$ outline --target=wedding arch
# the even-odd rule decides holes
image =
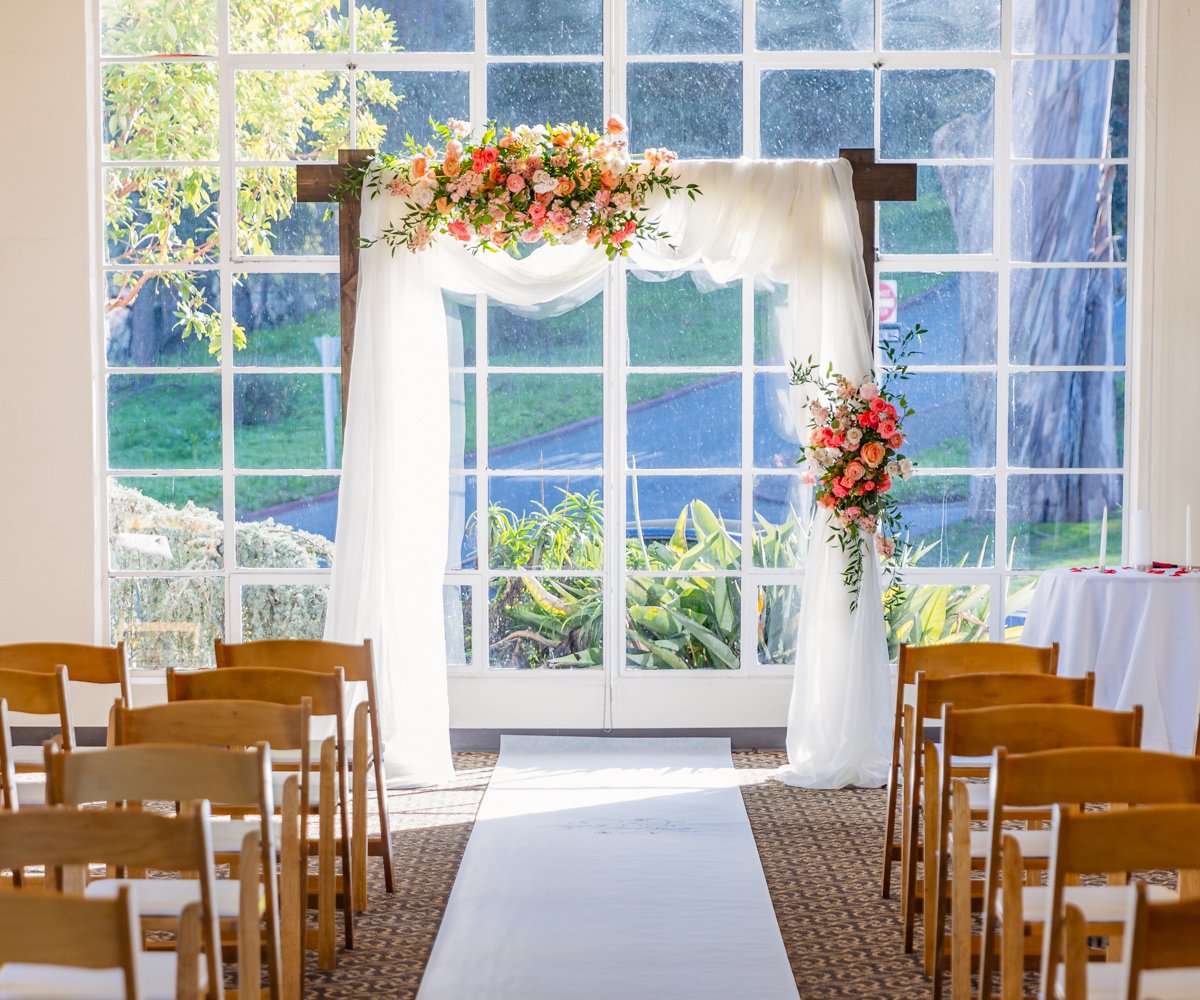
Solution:
[[[395,251],[377,241],[403,210],[403,200],[345,191],[347,173],[368,163],[372,151],[342,150],[337,164],[298,166],[298,201],[339,203],[344,450],[335,557],[326,635],[344,641],[374,639],[382,698],[381,723],[389,784],[410,785],[440,781],[450,774],[449,721],[442,594],[448,524],[449,386],[443,291],[487,295],[511,306],[531,306],[581,289],[609,265],[606,257],[587,244],[540,247],[520,261],[505,254],[476,254],[444,237],[422,252]],[[663,199],[648,207],[672,240],[632,246],[630,262],[645,270],[672,271],[703,265],[719,281],[763,274],[791,290],[785,337],[789,357],[814,357],[853,378],[864,378],[872,368],[871,323],[876,201],[916,198],[916,166],[875,163],[873,150],[842,150],[839,160],[678,161],[672,166],[680,182],[699,184],[702,197]],[[818,513],[811,538],[788,734],[790,767],[780,777],[809,786],[882,783],[885,773],[890,707],[878,571],[873,550],[856,610],[851,608],[841,581],[846,559]]]

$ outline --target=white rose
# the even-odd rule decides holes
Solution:
[[[856,446],[862,441],[862,431],[858,428],[851,428],[846,431],[846,443],[851,446]]]
[[[534,191],[539,194],[551,193],[556,191],[558,183],[546,170],[539,170],[534,173],[532,180]]]
[[[886,475],[890,478],[897,478],[900,474],[900,464],[894,460],[889,462],[888,462],[885,468]]]
[[[910,478],[913,472],[913,465],[910,459],[904,458],[899,464],[901,478],[906,479]]]
[[[423,178],[413,189],[411,195],[412,202],[421,208],[428,208],[434,200],[435,184],[427,179]]]

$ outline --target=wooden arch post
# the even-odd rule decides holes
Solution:
[[[853,173],[853,185],[862,236],[864,265],[873,302],[877,293],[875,278],[877,248],[875,244],[877,203],[881,201],[914,201],[917,193],[917,166],[909,163],[876,163],[874,149],[839,149],[839,156],[850,163]],[[360,198],[356,195],[345,195],[338,206],[341,307],[342,414],[344,426],[348,405],[357,305],[360,240]],[[297,167],[297,201],[311,203],[329,203],[335,201],[338,188],[348,169],[365,165],[375,153],[372,149],[339,149],[337,164],[302,164]]]

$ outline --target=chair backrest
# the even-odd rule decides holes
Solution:
[[[901,685],[914,684],[918,672],[923,672],[931,679],[964,674],[992,673],[1053,674],[1057,671],[1058,643],[1047,647],[1035,647],[1009,643],[976,642],[923,646],[900,645],[898,678]]]
[[[1091,705],[1093,696],[1095,675],[1089,673],[1083,679],[1036,674],[982,673],[935,678],[919,671],[916,683],[916,719],[923,720],[941,714],[944,706],[950,704],[960,710],[1005,705],[1053,704],[1058,705]]]
[[[943,753],[959,756],[991,756],[998,746],[1006,748],[1009,753],[1028,754],[1072,748],[1103,747],[1137,748],[1140,744],[1143,712],[1140,705],[1126,712],[1095,708],[1085,704],[1061,703],[1009,703],[979,708],[960,709],[958,701],[942,706]],[[1061,799],[1040,799],[1039,804],[1047,804]]]
[[[69,678],[67,668],[58,664],[51,673],[20,670],[0,669],[0,697],[6,700],[9,714],[16,712],[34,715],[57,716],[65,749],[72,749],[75,744],[74,731],[70,713]]]
[[[0,963],[17,962],[91,969],[121,969],[124,985],[123,996],[128,1000],[140,1000],[143,995],[138,976],[136,955],[141,949],[141,933],[131,888],[122,886],[115,900],[91,899],[26,891],[6,892],[0,910]]]
[[[267,667],[328,673],[341,666],[346,681],[352,683],[366,683],[373,694],[374,688],[374,669],[372,644],[369,639],[360,644],[352,644],[306,639],[274,639],[239,643],[226,643],[216,639],[214,647],[217,668]]]
[[[0,868],[18,869],[40,865],[51,867],[79,867],[99,863],[118,866],[195,874],[199,882],[202,917],[202,937],[210,983],[222,983],[218,914],[215,899],[215,877],[210,827],[210,806],[201,800],[180,816],[168,816],[153,812],[106,809],[75,810],[54,808],[0,813]]]
[[[1143,995],[1140,989],[1141,972],[1149,970],[1200,966],[1200,899],[1152,903],[1148,899],[1146,886],[1140,883],[1131,888],[1130,910],[1127,915],[1123,957],[1125,977],[1123,1000],[1138,1000]]]
[[[115,745],[144,744],[177,744],[225,747],[253,747],[263,741],[274,749],[307,751],[310,744],[311,703],[303,697],[295,705],[249,700],[183,701],[131,709],[118,698],[110,714],[110,728]]]
[[[1043,939],[1042,982],[1053,982],[1060,961],[1065,885],[1074,876],[1163,869],[1200,870],[1200,804],[1172,805],[1148,805],[1125,809],[1081,812],[1061,805],[1054,806],[1048,901]]]
[[[72,683],[119,684],[121,696],[128,704],[132,704],[129,675],[123,642],[118,642],[116,646],[100,646],[72,643],[50,642],[30,642],[0,645],[0,669],[12,669],[53,674],[56,665],[67,666]]]
[[[327,673],[277,668],[240,668],[236,670],[167,670],[167,693],[170,702],[201,700],[250,700],[289,705],[297,704],[303,699],[310,700],[312,716],[335,716],[344,720],[344,674],[339,666]]]

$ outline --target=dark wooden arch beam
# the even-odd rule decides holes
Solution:
[[[877,248],[875,244],[877,203],[881,201],[913,201],[917,194],[917,167],[913,163],[876,163],[874,149],[839,149],[839,156],[851,163],[863,248],[863,261],[873,302],[877,292],[875,278]],[[347,413],[356,320],[360,243],[360,198],[346,195],[338,205],[341,307],[342,424]],[[336,193],[348,167],[363,166],[375,154],[372,149],[339,149],[337,164],[302,164],[297,166],[297,201],[309,203],[329,203],[336,200]]]

